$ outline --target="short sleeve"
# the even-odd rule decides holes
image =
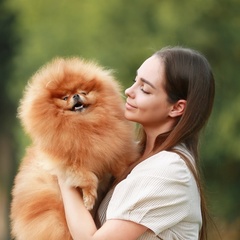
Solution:
[[[145,226],[151,230],[157,235],[161,232],[173,226],[182,220],[188,215],[190,198],[189,189],[191,175],[184,161],[175,153],[163,151],[146,160],[135,167],[128,177],[117,185],[114,191],[107,210],[107,220],[112,219],[119,219],[132,221]]]

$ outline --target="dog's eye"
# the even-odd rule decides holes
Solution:
[[[67,101],[68,97],[69,96],[64,96],[62,99],[62,100]]]
[[[87,92],[83,91],[81,91],[80,94],[85,95],[87,95]]]

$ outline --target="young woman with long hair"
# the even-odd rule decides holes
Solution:
[[[179,47],[167,47],[158,51],[146,60],[137,71],[136,77],[132,86],[125,91],[127,97],[126,102],[125,117],[129,120],[139,124],[139,137],[138,141],[141,153],[141,158],[128,168],[120,179],[116,179],[112,187],[106,195],[99,207],[95,222],[89,212],[84,208],[82,197],[76,189],[67,187],[59,178],[59,183],[62,194],[66,215],[66,219],[73,239],[120,240],[132,240],[136,239],[147,240],[154,239],[175,240],[179,239],[190,240],[198,239],[202,240],[207,239],[207,210],[202,185],[198,150],[200,133],[206,124],[212,109],[215,91],[214,80],[210,65],[205,57],[195,50]]]

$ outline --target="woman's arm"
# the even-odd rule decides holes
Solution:
[[[70,187],[60,180],[59,179],[59,184],[62,195],[66,218],[69,230],[74,240],[113,240],[124,240],[122,239],[135,240],[148,229],[144,226],[133,222],[122,220],[108,220],[98,231],[89,211],[85,208],[82,197],[76,188]]]

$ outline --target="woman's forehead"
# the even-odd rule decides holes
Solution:
[[[137,71],[137,75],[138,77],[146,80],[156,86],[157,85],[159,84],[164,77],[164,65],[160,58],[154,55],[144,61]]]

